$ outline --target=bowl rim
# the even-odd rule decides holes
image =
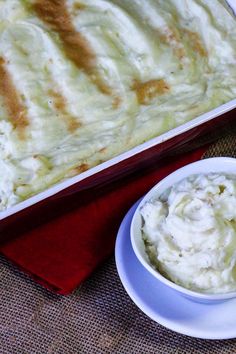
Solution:
[[[170,184],[177,183],[177,181],[170,183],[175,177],[179,176],[183,173],[189,172],[188,176],[192,175],[197,174],[197,172],[191,173],[192,167],[208,166],[213,163],[219,163],[219,168],[218,172],[227,173],[226,168],[221,171],[222,164],[235,164],[235,176],[236,174],[236,158],[230,157],[211,157],[205,159],[199,160],[186,165],[174,171],[162,179],[151,188],[144,196],[138,204],[131,221],[130,232],[131,244],[134,252],[136,256],[143,266],[157,279],[166,285],[179,292],[184,295],[198,299],[211,301],[218,300],[225,300],[230,299],[236,296],[236,290],[225,293],[204,293],[188,289],[182,286],[177,284],[170,280],[165,277],[148,263],[142,256],[139,249],[136,244],[135,237],[135,226],[137,219],[140,215],[140,208],[149,200],[161,189],[161,194],[167,188],[162,189],[165,184],[169,182]],[[186,176],[178,179],[179,180],[186,178]],[[210,170],[205,173],[211,173]],[[233,174],[232,171],[228,173]],[[212,173],[218,173],[216,171]]]

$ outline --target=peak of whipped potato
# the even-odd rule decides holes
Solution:
[[[236,97],[236,20],[224,1],[213,0],[149,0],[145,1],[109,0],[0,0],[0,211],[37,193],[64,179],[84,171],[162,133],[196,117]]]

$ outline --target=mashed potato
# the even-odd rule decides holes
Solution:
[[[207,175],[194,175],[187,178],[174,185],[159,198],[155,200],[151,200],[144,205],[141,212],[144,221],[143,232],[143,237],[151,263],[164,275],[174,282],[188,289],[208,293],[222,293],[236,290],[236,176],[231,175],[209,174]]]
[[[0,212],[5,209],[65,179],[79,174],[127,150],[188,121],[236,97],[236,18],[223,0],[20,0],[0,0]]]

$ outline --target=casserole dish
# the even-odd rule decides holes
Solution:
[[[4,230],[7,225],[9,225],[17,219],[23,220],[23,215],[30,214],[35,210],[43,206],[44,211],[45,205],[53,205],[55,200],[58,202],[62,197],[67,198],[76,192],[85,195],[85,191],[91,191],[91,188],[96,188],[132,172],[136,169],[143,167],[153,161],[164,157],[178,147],[203,134],[210,130],[215,129],[223,124],[227,121],[233,119],[233,114],[227,114],[224,118],[220,117],[222,114],[230,111],[236,107],[236,100],[232,100],[194,119],[152,139],[100,164],[85,171],[74,177],[65,180],[56,184],[42,192],[38,193],[32,197],[25,200],[0,212],[0,230]],[[233,1],[228,3],[231,7],[235,6]]]

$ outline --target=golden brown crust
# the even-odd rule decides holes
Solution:
[[[16,129],[20,139],[24,139],[25,135],[25,128],[29,125],[29,121],[26,113],[26,109],[23,104],[21,98],[18,93],[16,87],[15,87],[10,74],[6,67],[4,59],[0,57],[0,94],[3,98],[6,109],[9,115],[9,119],[15,129]]]
[[[198,33],[185,29],[184,28],[183,34],[187,36],[190,42],[190,44],[195,52],[197,52],[200,56],[205,57],[207,56],[207,52],[203,45],[203,44]]]
[[[122,101],[121,97],[117,96],[113,99],[112,106],[113,109],[118,109],[120,106],[122,102]]]
[[[67,173],[67,177],[73,177],[88,170],[91,167],[88,164],[84,163],[82,163],[82,164],[76,167],[75,167],[72,169]]]
[[[167,93],[170,89],[169,85],[162,79],[153,79],[155,80],[150,80],[144,83],[136,81],[133,86],[134,91],[135,90],[136,94],[139,104],[143,105],[147,105],[150,104],[153,99],[158,96]]]
[[[51,89],[48,92],[49,97],[52,99],[54,107],[62,117],[64,120],[67,126],[70,133],[72,133],[78,129],[81,125],[81,124],[76,117],[74,117],[67,112],[66,103],[66,99],[58,91]]]
[[[182,59],[186,56],[186,52],[183,45],[184,42],[183,39],[187,40],[192,48],[193,48],[194,52],[199,54],[200,56],[205,57],[207,56],[207,52],[198,33],[189,30],[184,28],[181,28],[179,32],[176,28],[168,28],[165,33],[158,33],[160,39],[163,43],[167,44],[173,48],[173,51],[177,57],[181,60]]]
[[[37,0],[33,3],[32,7],[37,16],[45,23],[50,26],[50,28],[58,34],[63,45],[64,51],[68,59],[70,59],[77,67],[85,72],[102,93],[109,95],[111,94],[111,90],[98,75],[96,68],[96,56],[86,39],[75,29],[69,12],[66,6],[65,0]]]

